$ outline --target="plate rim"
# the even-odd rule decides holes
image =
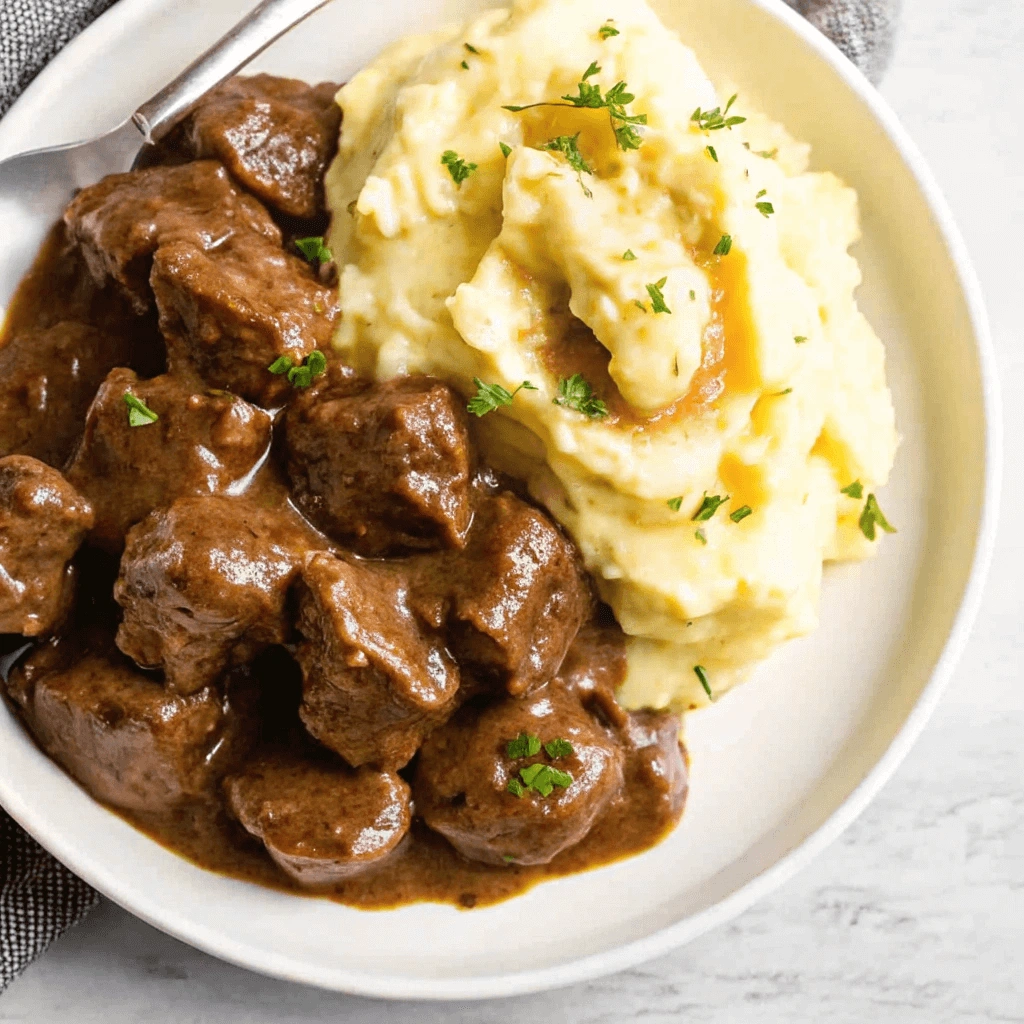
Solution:
[[[962,655],[978,614],[995,547],[1003,471],[1003,419],[997,363],[982,287],[966,245],[948,203],[922,152],[879,92],[833,43],[781,0],[743,0],[783,24],[831,68],[866,107],[907,166],[947,248],[969,317],[978,361],[984,422],[985,483],[970,570],[951,628],[927,683],[887,749],[850,795],[813,832],[769,868],[715,904],[640,939],[547,968],[453,979],[414,977],[314,966],[241,943],[119,892],[116,880],[89,869],[75,873],[123,909],[176,939],[234,965],[289,981],[371,998],[439,1000],[509,997],[564,987],[622,971],[675,950],[717,926],[728,922],[796,875],[851,825],[888,781],[920,735],[939,702]],[[0,121],[0,144],[9,132],[23,130],[22,122],[39,96],[58,84],[67,66],[118,35],[130,24],[168,5],[168,0],[119,0],[79,35],[34,79]],[[64,863],[75,863],[75,853],[59,836],[46,835],[25,801],[0,777],[0,804],[37,842]]]

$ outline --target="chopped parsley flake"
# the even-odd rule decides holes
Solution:
[[[480,51],[476,48],[467,42],[464,44],[464,48],[470,53],[475,55],[479,55]]]
[[[299,389],[309,387],[314,379],[325,372],[327,364],[325,355],[318,350],[314,350],[305,359],[302,364],[296,365],[291,357],[284,355],[280,356],[268,367],[268,371],[276,375],[286,375],[289,383]]]
[[[700,506],[690,521],[704,522],[710,520],[715,514],[720,506],[724,504],[729,500],[729,496],[710,496],[705,492]]]
[[[499,147],[504,157],[506,158],[510,155],[512,150],[507,144],[503,142],[499,142]]]
[[[516,738],[508,742],[506,748],[506,755],[512,759],[534,756],[541,751],[541,741],[537,735],[521,732]]]
[[[763,216],[767,218],[774,214],[775,210],[773,204],[769,201],[760,201],[755,204],[757,209],[761,212]]]
[[[543,106],[570,107],[588,109],[607,109],[612,129],[615,135],[618,147],[623,150],[639,149],[643,140],[635,126],[648,124],[647,114],[632,115],[627,113],[626,106],[634,100],[635,96],[627,91],[626,82],[619,81],[603,94],[599,85],[587,81],[601,71],[600,65],[595,61],[587,68],[578,84],[578,94],[560,96],[561,102],[549,101],[524,105],[505,105],[503,109],[516,112]]]
[[[662,313],[671,314],[671,310],[666,304],[662,290],[667,282],[667,277],[664,277],[654,284],[647,284],[645,287],[651,299],[651,308],[654,313]]]
[[[128,421],[130,427],[139,427],[156,422],[159,418],[158,414],[148,407],[145,402],[129,392],[125,392],[122,399],[128,408]]]
[[[689,297],[691,301],[695,301],[696,299],[696,293],[692,288],[689,292]]]
[[[559,737],[544,744],[544,748],[549,757],[556,759],[570,756],[574,753],[574,749],[571,743],[563,738]]]
[[[510,864],[515,862],[515,856],[508,854],[502,856],[503,863]],[[519,785],[517,781],[517,786]]]
[[[507,787],[507,791],[518,798],[522,798],[525,792],[523,785],[519,780],[513,777],[508,780]]]
[[[702,528],[698,528],[695,532],[695,538],[703,545],[707,545],[707,538],[705,532]]]
[[[622,256],[622,261],[633,261],[637,260],[637,256],[633,252],[631,249],[627,249]]]
[[[858,480],[856,480],[846,487],[841,489],[841,493],[859,501],[863,495],[863,488],[862,483]]]
[[[807,342],[808,338],[805,336],[795,336],[793,341],[797,344],[802,344]]]
[[[634,300],[634,305],[638,308],[645,313],[647,312],[647,308],[641,301],[637,299],[638,300]]]
[[[619,30],[615,28],[612,23],[612,19],[609,19],[598,31],[599,36],[604,40],[616,36],[620,34]]]
[[[791,386],[777,393],[775,393],[775,397],[780,397],[785,396],[792,393],[793,389]]]
[[[519,775],[526,787],[535,791],[542,797],[546,797],[550,795],[554,787],[567,788],[572,784],[573,778],[569,773],[543,763],[535,763],[520,770]]]
[[[732,236],[724,233],[714,250],[714,255],[721,256],[726,256],[731,252],[733,241]]]
[[[718,155],[714,146],[708,145],[706,148],[706,152],[714,162],[719,163]]]
[[[524,381],[511,392],[507,391],[504,387],[498,384],[489,384],[474,376],[473,381],[477,388],[477,394],[471,398],[466,409],[472,414],[481,417],[503,406],[510,405],[518,392],[523,389],[530,390],[538,390],[530,381]]]
[[[695,673],[709,699],[713,701],[714,697],[708,680],[706,671],[704,667],[699,665],[694,666]]]
[[[734,126],[745,122],[747,118],[738,116],[728,116],[731,108],[738,98],[738,94],[731,96],[723,112],[720,107],[705,111],[698,107],[691,117],[691,122],[695,123],[702,132],[707,132],[725,129],[731,130]]]
[[[320,264],[332,262],[333,258],[332,251],[325,244],[323,236],[315,236],[295,240],[295,246],[302,255],[308,262]]]
[[[609,413],[605,402],[594,396],[592,387],[582,374],[577,373],[560,381],[558,388],[558,397],[552,400],[554,404],[575,410],[591,418],[602,418]]]
[[[468,70],[469,68],[468,62],[466,60],[462,60],[460,66],[463,70]]]
[[[876,536],[876,526],[880,528],[887,533],[897,533],[896,529],[890,525],[878,504],[876,497],[873,493],[868,495],[866,503],[859,520],[860,529],[868,540],[874,541]]]
[[[680,496],[669,499],[667,502],[668,507],[674,512],[678,512],[680,510],[683,500],[683,496]]]
[[[450,150],[446,150],[441,157],[441,164],[447,167],[452,179],[458,187],[478,168],[476,163],[467,162],[458,156],[457,152]]]
[[[750,506],[746,505],[732,512],[729,517],[733,523],[738,523],[752,514],[753,511]]]
[[[587,198],[593,198],[593,194],[585,184],[582,177],[583,174],[594,175],[594,170],[587,162],[580,151],[578,145],[580,132],[573,136],[559,136],[548,141],[542,148],[548,151],[555,151],[561,153],[566,159],[572,169],[576,171],[582,189]]]

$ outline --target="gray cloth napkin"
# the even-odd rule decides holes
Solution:
[[[0,808],[0,993],[36,957],[99,902],[97,894],[40,848]],[[1,116],[51,58],[115,0],[0,0],[0,112]],[[785,0],[835,42],[872,81],[879,81],[891,56],[895,27],[901,0]]]

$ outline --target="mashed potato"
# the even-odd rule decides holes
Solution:
[[[342,270],[339,351],[362,371],[382,378],[409,371],[437,374],[472,396],[475,378],[512,390],[524,380],[535,386],[479,421],[491,462],[519,476],[570,532],[629,639],[629,673],[621,696],[627,704],[692,708],[708,701],[693,666],[701,665],[717,697],[781,643],[815,627],[823,560],[861,558],[875,547],[858,525],[868,495],[889,477],[897,441],[881,343],[854,303],[860,269],[846,250],[859,236],[856,194],[832,174],[807,172],[808,150],[738,97],[727,115],[746,119],[715,131],[693,113],[726,106],[690,51],[641,0],[607,0],[598,12],[590,0],[518,0],[511,9],[486,12],[466,28],[401,41],[354,78],[338,95],[345,117],[340,152],[326,180],[333,219],[330,243]],[[612,118],[607,107],[577,106],[559,97],[595,97],[598,104],[626,93]],[[576,375],[577,395],[604,403],[557,402],[560,384]],[[639,133],[639,148],[615,134],[618,127]]]

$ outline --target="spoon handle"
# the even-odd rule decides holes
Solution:
[[[138,109],[131,118],[148,143],[158,141],[192,110],[202,96],[251,60],[280,36],[311,14],[327,4],[331,0],[263,0],[214,45],[185,69],[182,73]]]

